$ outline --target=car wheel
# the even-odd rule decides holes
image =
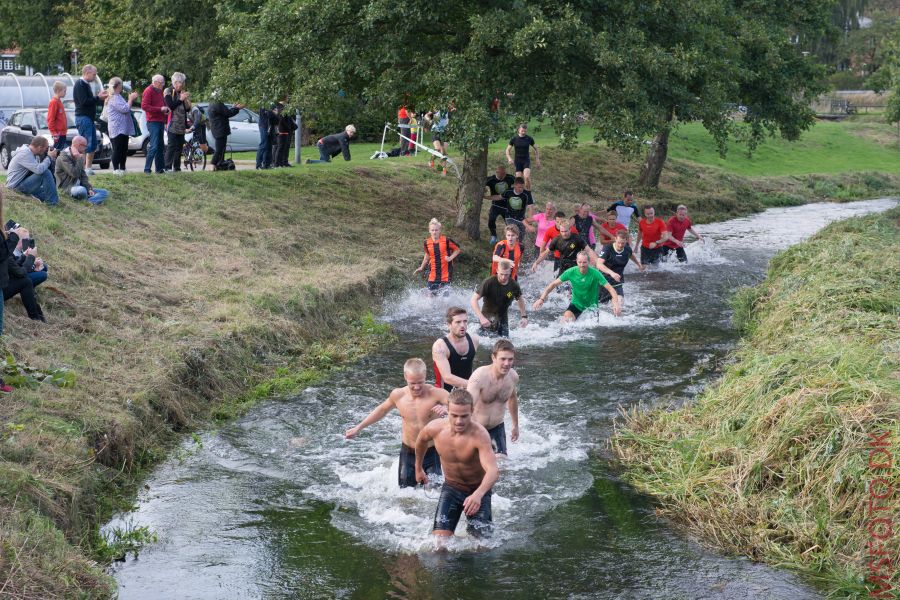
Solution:
[[[100,161],[99,164],[100,168],[105,170],[109,168],[111,163],[109,162],[111,161]]]
[[[9,165],[11,159],[10,152],[7,146],[3,145],[5,146],[0,146],[0,165],[3,169],[7,169]]]

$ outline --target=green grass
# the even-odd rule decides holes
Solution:
[[[713,139],[700,124],[693,123],[679,126],[670,138],[669,157],[721,168],[729,172],[746,176],[774,176],[845,173],[859,171],[873,171],[900,175],[900,150],[895,137],[892,145],[888,141],[892,129],[886,125],[874,126],[885,133],[883,143],[862,135],[868,120],[851,120],[840,122],[818,122],[796,142],[788,142],[779,138],[766,140],[749,157],[745,147],[733,142],[729,143],[726,159],[719,156]]]
[[[866,572],[868,532],[867,483],[886,473],[867,466],[869,435],[888,432],[894,461],[897,465],[900,434],[900,353],[897,345],[900,338],[900,207],[883,214],[858,218],[831,225],[810,240],[778,255],[771,263],[766,283],[735,296],[735,321],[746,335],[720,382],[703,392],[692,405],[675,410],[628,411],[611,443],[626,467],[626,478],[638,488],[659,498],[663,512],[725,549],[799,571],[819,581],[832,597],[867,598]],[[897,571],[890,571],[895,589],[899,582]]]

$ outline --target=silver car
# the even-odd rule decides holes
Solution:
[[[259,145],[260,139],[258,124],[259,119],[258,114],[243,107],[238,114],[230,118],[231,134],[228,139],[227,146],[227,151],[256,151]],[[144,111],[140,109],[133,109],[133,114],[139,126],[140,130],[137,135],[129,138],[129,155],[138,152],[146,153],[149,136]],[[214,150],[214,141],[207,127],[207,141],[211,150]],[[198,106],[205,114],[209,103],[199,103]],[[190,141],[193,134],[188,134],[185,141]],[[164,143],[168,141],[164,132]]]

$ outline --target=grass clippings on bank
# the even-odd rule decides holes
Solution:
[[[900,458],[900,270],[900,208],[887,213],[854,219],[831,225],[807,242],[786,250],[772,260],[767,280],[758,287],[741,291],[735,299],[735,320],[746,336],[720,380],[689,405],[678,409],[627,410],[611,443],[626,467],[626,477],[639,489],[660,498],[662,513],[684,524],[715,545],[760,560],[798,570],[816,579],[835,597],[867,597],[866,568],[870,540],[867,485],[874,476],[868,465],[870,434],[890,433],[894,466]],[[892,570],[894,590],[899,580]],[[892,476],[896,495],[898,477]]]

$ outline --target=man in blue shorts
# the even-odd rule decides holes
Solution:
[[[487,430],[474,419],[473,398],[466,390],[456,389],[449,396],[448,419],[429,423],[423,428],[416,441],[416,460],[415,467],[416,479],[419,483],[428,484],[428,477],[423,468],[426,454],[431,444],[442,457],[444,480],[433,524],[433,534],[442,538],[452,536],[463,513],[467,516],[467,533],[473,537],[488,537],[492,532],[491,492],[500,475]]]

